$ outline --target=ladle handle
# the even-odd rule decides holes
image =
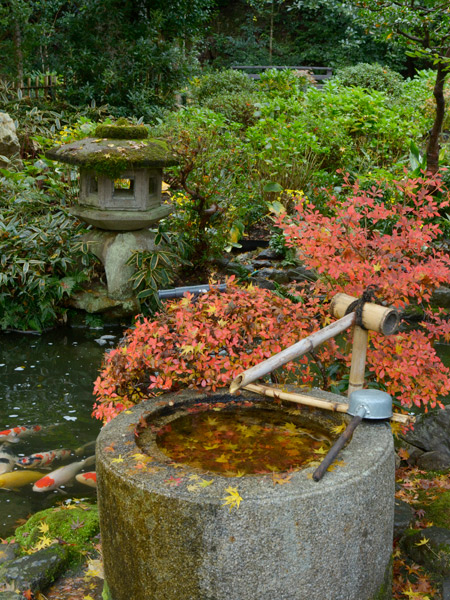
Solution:
[[[312,477],[316,481],[320,481],[328,468],[335,459],[340,451],[346,443],[350,440],[355,429],[359,425],[363,418],[361,415],[355,415],[352,419],[342,434],[331,448],[321,463],[314,472]]]

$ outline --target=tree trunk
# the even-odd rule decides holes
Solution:
[[[20,26],[19,22],[15,18],[14,23],[14,28],[13,37],[15,50],[16,60],[16,66],[18,83],[21,87],[23,83],[23,59],[22,42],[22,38]]]
[[[269,45],[269,64],[272,65],[273,44],[274,24],[274,0],[272,0],[271,9],[270,20],[270,24]]]
[[[436,102],[436,110],[435,119],[431,131],[426,153],[427,161],[427,170],[434,174],[439,170],[439,152],[440,148],[439,141],[439,137],[441,132],[445,114],[445,100],[443,91],[445,80],[447,73],[445,64],[439,63],[438,66],[433,94]],[[450,50],[446,53],[449,54]]]

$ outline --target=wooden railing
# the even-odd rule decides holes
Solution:
[[[332,67],[300,66],[265,66],[261,65],[245,66],[239,65],[237,66],[232,66],[231,69],[244,71],[250,79],[260,79],[261,71],[270,70],[268,69],[284,70],[286,69],[298,71],[309,71],[316,81],[316,84],[321,84],[326,80],[332,78]]]
[[[38,77],[33,78],[29,77],[22,82],[17,84],[16,88],[18,92],[22,94],[23,97],[38,98],[54,98],[61,86],[57,81],[57,77],[53,75],[46,75],[42,78]]]

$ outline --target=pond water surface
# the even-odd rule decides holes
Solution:
[[[43,427],[42,431],[24,438],[17,443],[9,445],[9,450],[19,457],[34,453],[62,448],[75,450],[96,439],[102,424],[91,417],[93,401],[93,382],[97,376],[105,350],[118,342],[122,334],[122,328],[118,328],[95,330],[70,328],[55,330],[39,336],[10,333],[0,333],[0,430],[20,425],[39,425]],[[32,491],[32,485],[28,484],[17,491],[0,490],[0,538],[11,534],[16,522],[35,512],[72,498],[95,498],[96,490],[76,482],[64,487],[65,494],[58,490],[38,493]],[[76,461],[93,454],[95,450],[92,446],[66,461],[53,463],[52,469]],[[100,340],[103,335],[110,338]],[[50,472],[38,468],[46,474]],[[85,470],[94,470],[93,466]]]

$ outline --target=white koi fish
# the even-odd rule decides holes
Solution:
[[[60,467],[49,474],[36,481],[33,487],[33,491],[38,492],[51,491],[58,488],[73,479],[78,472],[79,471],[86,466],[93,464],[95,461],[95,455],[91,456],[84,460]]]
[[[6,444],[0,447],[0,475],[4,473],[11,472],[15,464],[18,459],[18,457],[9,452],[7,448]]]
[[[64,460],[70,457],[71,454],[71,450],[65,449],[60,449],[58,450],[53,450],[34,454],[18,459],[16,463],[19,467],[30,468],[43,467],[51,465],[56,459]]]
[[[38,425],[30,427],[20,426],[0,431],[0,442],[15,443],[19,442],[20,438],[21,438],[36,432],[42,431],[42,427]]]
[[[80,483],[96,488],[97,486],[97,482],[96,473],[97,472],[93,471],[91,472],[87,472],[76,475],[76,480]]]

